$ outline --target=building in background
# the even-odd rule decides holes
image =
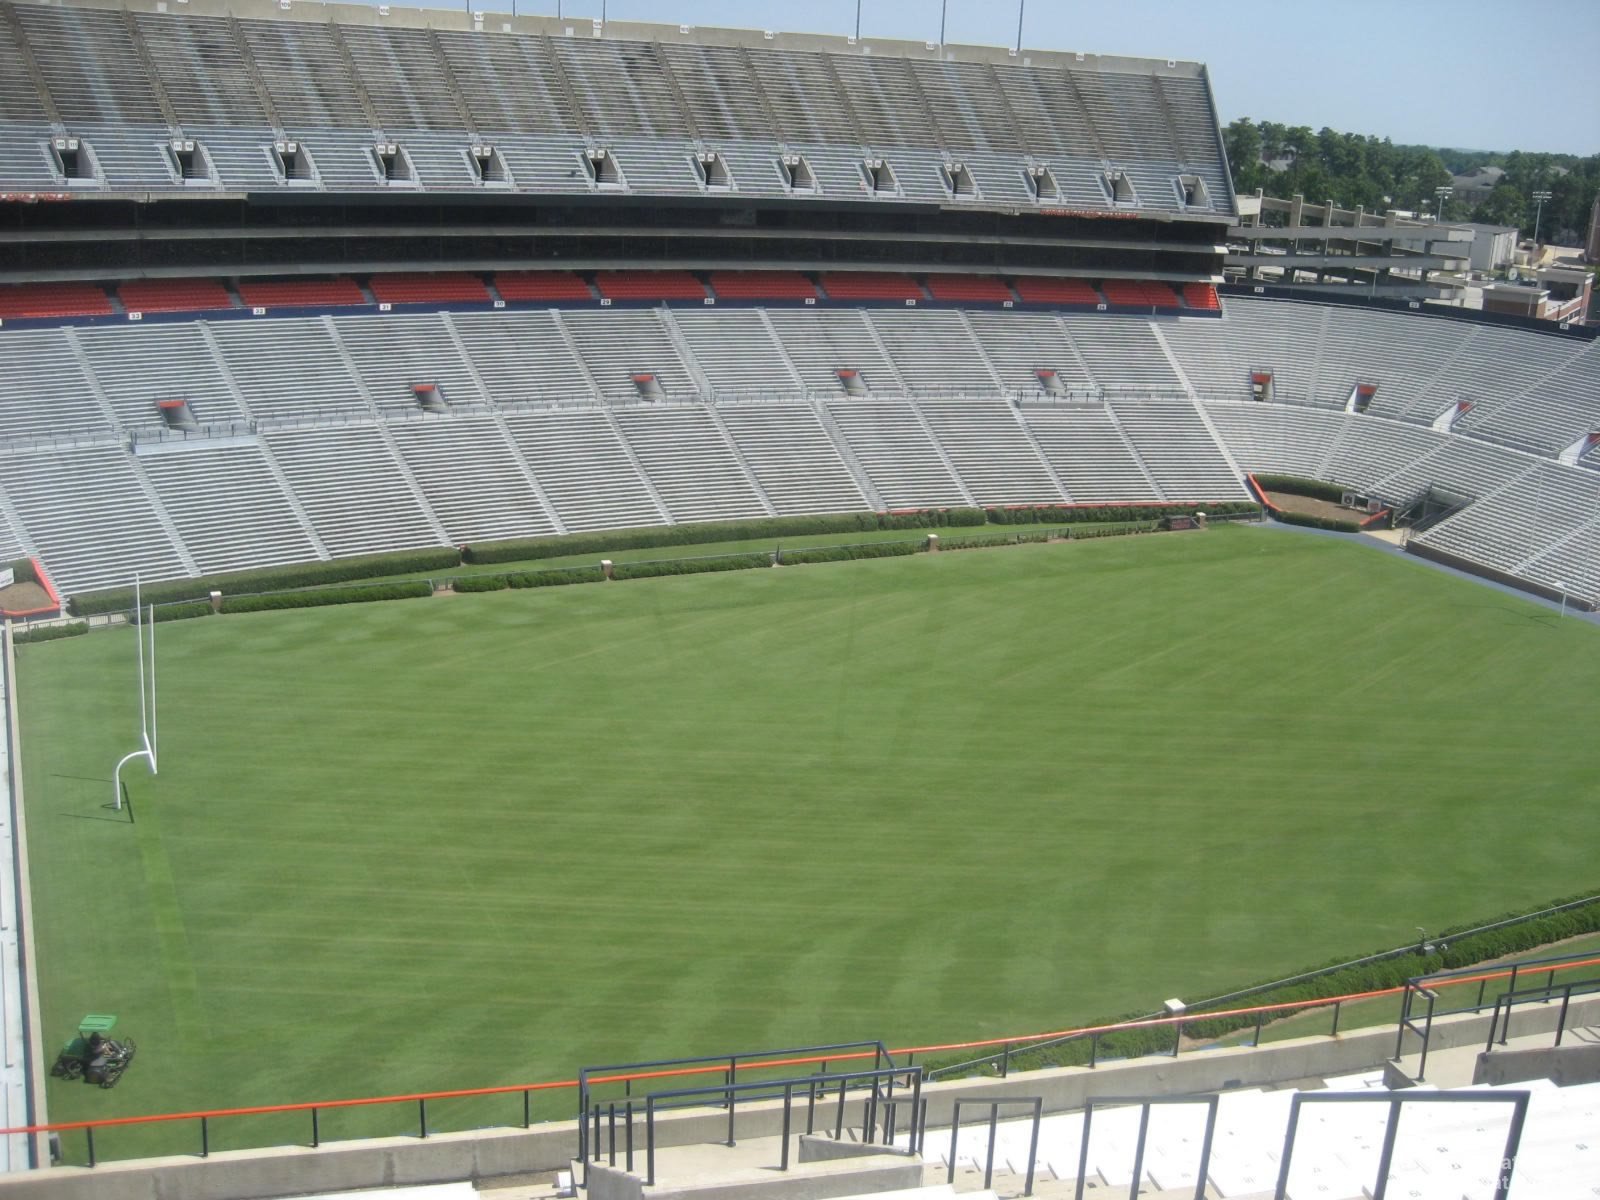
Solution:
[[[1580,266],[1540,267],[1534,283],[1493,283],[1482,288],[1482,309],[1487,312],[1534,318],[1568,325],[1585,324],[1592,297],[1593,276],[1589,270]]]
[[[1591,263],[1600,263],[1600,194],[1597,194],[1592,206],[1588,232],[1585,245],[1587,260]]]
[[[1519,235],[1518,227],[1467,222],[1455,226],[1472,232],[1470,267],[1473,271],[1489,274],[1502,270],[1513,263]]]
[[[1239,223],[1229,230],[1225,271],[1230,282],[1257,283],[1324,293],[1334,292],[1408,299],[1435,299],[1458,303],[1463,282],[1459,274],[1468,270],[1473,256],[1474,235],[1469,226],[1444,225],[1393,210],[1381,213],[1310,202],[1298,195],[1287,201],[1265,196],[1258,190],[1254,196],[1238,196]]]

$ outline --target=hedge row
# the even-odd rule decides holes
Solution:
[[[711,557],[624,563],[616,563],[613,568],[613,579],[622,580],[662,576],[707,573],[770,567],[774,559],[769,552],[734,554]]]
[[[1336,503],[1341,502],[1344,495],[1354,489],[1338,484],[1299,476],[1257,473],[1253,476],[1261,489],[1327,500]]]
[[[1260,505],[1250,501],[1228,501],[1211,504],[1185,503],[1130,505],[1040,506],[1014,508],[991,508],[984,510],[988,524],[1087,524],[1107,522],[1141,522],[1169,515],[1192,515],[1204,511],[1209,517],[1259,513]]]
[[[154,607],[154,619],[156,623],[209,616],[213,611],[209,600],[200,600],[171,603]],[[133,618],[135,623],[143,623],[144,613],[136,613]]]
[[[1071,534],[1072,540],[1079,540],[1158,532],[1161,527],[1159,519],[1113,526],[1099,526],[1074,529]]]
[[[1317,516],[1310,514],[1281,510],[1273,512],[1273,518],[1283,523],[1346,533],[1358,533],[1362,530],[1359,522]]]
[[[1065,539],[1070,536],[1068,530],[1056,530],[971,537],[940,538],[940,550],[959,550],[994,547],[1030,543],[1042,543],[1058,539]]]
[[[82,622],[68,624],[54,625],[26,626],[14,629],[12,635],[13,641],[17,644],[50,641],[86,634],[89,630],[89,624]]]
[[[459,593],[496,591],[511,588],[515,589],[599,582],[604,580],[603,570],[598,566],[592,566],[498,575],[479,575],[458,577],[452,581],[452,588]]]
[[[1412,977],[1470,966],[1600,930],[1600,900],[1567,911],[1534,918],[1501,928],[1455,937],[1456,932],[1518,917],[1514,913],[1441,931],[1433,940],[1433,953],[1378,951],[1386,957],[1345,967],[1296,983],[1267,989],[1217,1004],[1223,1008],[1286,1004],[1395,987]],[[1172,1051],[1178,1026],[1159,1026],[1107,1033],[1100,1038],[1100,1058],[1127,1058]],[[1013,1054],[1009,1060],[1014,1069],[1087,1064],[1092,1051],[1088,1038]],[[1181,1025],[1184,1037],[1210,1041],[1255,1024],[1254,1016],[1206,1018],[1201,1014]],[[1558,907],[1586,897],[1570,897],[1545,904],[1532,911]],[[1131,1014],[1094,1024],[1106,1024],[1142,1019]],[[970,1058],[971,1054],[944,1060],[948,1065]],[[1293,1009],[1266,1017],[1293,1015]],[[936,1059],[927,1064],[931,1070],[939,1067]]]
[[[360,587],[319,589],[253,595],[223,596],[222,613],[235,613],[426,597],[432,595],[432,586],[426,579]]]
[[[149,584],[142,588],[142,603],[155,604],[207,599],[211,591],[222,591],[225,596],[236,593],[262,593],[418,572],[447,570],[460,566],[461,554],[455,547],[391,553],[317,562]],[[134,602],[133,588],[120,588],[72,596],[68,610],[79,616],[131,610]]]
[[[476,564],[537,560],[550,557],[591,554],[602,557],[614,551],[682,545],[708,545],[724,542],[866,531],[983,525],[983,510],[958,508],[889,514],[858,513],[771,518],[748,521],[687,524],[475,544],[464,549],[464,561]]]
[[[889,541],[849,545],[828,546],[780,551],[780,560],[783,565],[802,565],[860,559],[880,558],[916,554],[922,552],[926,545],[925,541]]]

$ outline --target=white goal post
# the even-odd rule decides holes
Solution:
[[[141,608],[140,579],[136,576],[134,585],[135,599],[133,611],[138,665],[140,728],[139,732],[141,748],[127,754],[118,761],[114,770],[114,807],[119,811],[123,808],[122,767],[131,761],[142,758],[147,762],[152,777],[157,774],[158,723],[157,718],[156,665],[154,640],[155,624],[153,603],[147,611]]]

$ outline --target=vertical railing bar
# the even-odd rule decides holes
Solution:
[[[1029,1159],[1023,1196],[1032,1196],[1035,1182],[1037,1153],[1042,1121],[1042,1097],[1035,1097],[1033,1101],[1033,1121],[1030,1140]]]
[[[989,1133],[986,1155],[984,1186],[986,1191],[991,1187],[993,1172],[995,1148],[997,1139],[998,1119],[1000,1101],[990,1101],[990,1110]]]
[[[527,1128],[531,1127],[531,1091],[528,1089],[523,1089],[522,1095],[523,1101],[523,1128]]]
[[[1129,1196],[1129,1200],[1137,1200],[1139,1193],[1146,1147],[1151,1109],[1151,1103],[1147,1101],[1142,1104]]]
[[[200,1123],[201,1141],[201,1158],[209,1157],[208,1119],[205,1115],[199,1118]]]
[[[320,1146],[320,1134],[318,1110],[314,1105],[310,1110],[312,1126],[312,1147],[316,1148]]]
[[[626,1170],[631,1174],[634,1170],[634,1152],[632,1123],[633,1119],[633,1102],[630,1096],[625,1103],[625,1160]]]
[[[951,1131],[951,1147],[947,1167],[947,1184],[953,1184],[955,1169],[958,1141],[962,1100],[958,1098],[954,1102]]]
[[[426,1125],[426,1099],[422,1097],[419,1101],[419,1137],[424,1139],[428,1136]]]
[[[786,1172],[789,1168],[791,1128],[791,1115],[793,1082],[786,1082],[785,1086],[782,1125],[782,1141],[780,1165],[780,1170]]]
[[[1394,1148],[1398,1132],[1401,1100],[1392,1096],[1389,1101],[1389,1112],[1378,1167],[1378,1174],[1371,1200],[1385,1200],[1393,1161]]]
[[[1291,1106],[1280,1159],[1280,1172],[1274,1192],[1274,1200],[1286,1200],[1288,1180],[1302,1101],[1301,1093],[1296,1092],[1291,1099]]]
[[[608,1166],[615,1168],[616,1162],[616,1106],[614,1100],[608,1104]]]
[[[86,1137],[87,1141],[88,1167],[92,1168],[96,1166],[96,1156],[94,1142],[94,1125],[85,1126]]]

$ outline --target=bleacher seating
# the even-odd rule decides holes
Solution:
[[[187,279],[151,279],[126,281],[118,285],[118,295],[124,308],[131,312],[194,312],[234,307],[233,297],[223,284],[213,279]]]
[[[81,283],[0,284],[0,320],[23,318],[49,318],[108,315],[114,312],[110,297],[99,285]]]
[[[927,290],[934,300],[949,303],[997,303],[1014,300],[1013,294],[1003,281],[994,277],[951,274],[931,274],[926,277]]]
[[[481,278],[470,273],[432,273],[399,272],[376,274],[370,277],[369,286],[376,300],[381,303],[401,304],[424,303],[489,303],[491,298]]]
[[[1018,277],[1013,281],[1017,295],[1024,303],[1092,307],[1105,302],[1091,282],[1077,279],[1049,277]]]
[[[494,277],[495,288],[503,299],[509,301],[562,302],[591,300],[593,296],[589,287],[576,273],[565,271],[516,271],[512,272],[497,272]]]
[[[877,272],[825,272],[820,277],[823,290],[829,298],[834,300],[885,301],[891,302],[925,299],[922,290],[909,275]]]
[[[595,274],[595,283],[602,296],[614,300],[643,300],[648,301],[681,300],[703,301],[706,297],[705,286],[689,271],[602,271]]]
[[[1237,469],[1315,475],[1407,508],[1431,488],[1474,503],[1421,542],[1537,582],[1588,585],[1587,555],[1600,535],[1581,501],[1562,509],[1555,501],[1597,474],[1466,434],[1441,432],[1377,406],[1363,416],[1329,403],[1339,372],[1376,370],[1395,410],[1406,411],[1405,392],[1438,386],[1483,334],[1495,335],[1500,421],[1523,420],[1551,448],[1586,414],[1596,353],[1590,344],[1393,313],[1349,312],[1240,297],[1220,320],[1161,320],[1020,310],[837,306],[576,308],[130,323],[0,333],[0,350],[12,365],[0,386],[1,454],[32,463],[73,445],[124,458],[150,496],[172,495],[171,512],[148,516],[167,538],[133,537],[128,566],[153,579],[247,561],[252,537],[246,494],[261,490],[263,562],[534,532],[842,507],[1240,499]],[[17,538],[62,567],[68,588],[106,577],[110,564],[86,553],[83,536],[11,497]],[[213,533],[199,524],[199,464],[239,465]],[[1320,404],[1250,402],[1247,362],[1284,363],[1291,391]],[[1412,329],[1426,342],[1411,363],[1383,348],[1357,366],[1365,332],[1398,343]],[[192,425],[170,430],[159,405],[181,400]],[[338,511],[340,488],[375,510],[358,518]],[[1555,389],[1571,403],[1551,402],[1546,427],[1540,398]],[[1530,362],[1517,357],[1518,335],[1536,343]],[[1525,529],[1529,485],[1540,528]]]
[[[1106,279],[1101,284],[1101,290],[1110,304],[1117,307],[1130,307],[1163,310],[1175,310],[1180,306],[1178,297],[1168,285],[1162,282],[1116,279]]]
[[[719,299],[736,300],[799,300],[816,299],[818,294],[815,285],[804,275],[798,272],[774,271],[716,271],[709,274],[712,290]]]
[[[369,301],[357,282],[347,277],[337,277],[329,279],[297,279],[263,280],[241,279],[236,286],[243,305],[249,307],[279,308],[288,307],[334,307],[364,305]]]

